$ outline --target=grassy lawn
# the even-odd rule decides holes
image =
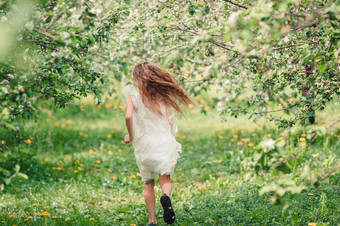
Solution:
[[[6,167],[17,164],[21,167],[20,171],[28,175],[29,180],[15,180],[0,193],[0,225],[146,225],[148,219],[143,197],[143,185],[136,166],[132,147],[122,142],[125,131],[123,110],[109,105],[97,106],[89,105],[77,105],[60,110],[45,107],[37,122],[31,122],[22,127],[23,133],[17,137],[2,133],[0,138],[9,149],[2,154],[0,164]],[[261,141],[264,136],[276,138],[281,134],[270,125],[251,123],[244,118],[223,122],[219,120],[216,112],[209,110],[207,116],[191,111],[186,118],[178,119],[179,130],[178,139],[183,146],[183,152],[178,162],[173,180],[173,201],[177,216],[176,225],[288,225],[296,222],[300,225],[306,225],[311,222],[328,225],[335,225],[340,222],[339,211],[340,196],[339,183],[339,173],[323,181],[316,187],[312,186],[298,195],[287,195],[289,206],[284,212],[281,205],[275,206],[268,202],[268,197],[258,195],[258,185],[264,181],[252,182],[243,179],[246,172],[240,168],[243,157],[252,153],[253,147]],[[339,142],[337,137],[330,136],[324,138],[301,154],[300,159],[309,163],[311,168],[317,168],[327,160],[333,159],[329,166],[336,166],[339,153]],[[156,206],[159,225],[163,225],[161,204],[157,201]],[[161,191],[156,181],[157,200],[161,195]],[[296,149],[287,149],[288,153]],[[7,155],[8,150],[13,154]],[[317,153],[317,157],[312,156]]]

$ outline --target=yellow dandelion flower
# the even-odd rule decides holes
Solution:
[[[236,145],[240,145],[244,144],[240,141],[236,143],[238,144]]]
[[[110,134],[108,134],[107,137],[109,139],[113,136]]]
[[[110,150],[109,152],[108,150],[108,154],[111,155],[114,153]]]
[[[107,103],[105,106],[106,109],[109,109],[113,106],[112,105],[111,103]]]
[[[12,214],[8,216],[11,218],[14,218],[16,216]]]
[[[51,214],[46,211],[42,211],[44,212],[40,213],[40,216],[51,216],[49,215]]]
[[[136,224],[130,224],[130,226],[136,226]]]
[[[55,127],[59,127],[59,123],[57,122],[55,122],[54,125]]]
[[[33,142],[29,139],[27,139],[26,142],[27,143],[29,144]]]
[[[224,137],[220,134],[218,134],[218,138],[221,139]]]
[[[94,168],[94,171],[97,172],[99,170],[96,168]]]
[[[254,136],[258,136],[257,135],[256,133],[252,133],[253,138]]]
[[[24,219],[24,221],[28,221],[28,219]]]
[[[89,153],[92,154],[95,152],[91,149],[90,151],[89,149]]]
[[[57,216],[52,216],[52,219],[57,219]]]
[[[306,134],[304,133],[300,135],[303,137],[306,137]]]
[[[33,219],[33,217],[31,216],[26,217],[29,219]]]
[[[306,140],[303,136],[302,138],[301,136],[300,141],[306,141]]]
[[[234,134],[236,135],[233,135],[234,138],[238,138],[238,135]]]
[[[88,176],[88,173],[86,173],[85,176]]]
[[[92,221],[96,220],[93,218],[88,219],[91,221]]]
[[[314,154],[311,156],[315,158],[320,156],[319,155],[318,153],[317,153],[315,154]]]
[[[0,142],[3,144],[5,144],[5,141],[3,140]]]
[[[124,175],[125,173],[126,172],[121,172],[121,175]]]
[[[231,139],[229,140],[233,142],[234,140],[235,139]]]
[[[318,225],[314,222],[310,222],[309,221],[308,226],[315,226]]]
[[[312,193],[308,193],[308,196],[314,196],[314,194]]]
[[[171,180],[176,181],[178,180],[178,177],[176,177]]]
[[[301,142],[300,145],[302,146],[306,146],[306,142]]]
[[[118,152],[122,152],[122,149],[118,149]]]
[[[45,206],[42,208],[47,209],[49,208],[49,206]]]
[[[68,184],[66,184],[66,187],[70,185]]]
[[[60,189],[57,191],[61,192],[64,190]]]
[[[205,187],[201,186],[200,188],[199,186],[199,190],[205,190]]]
[[[88,134],[84,134],[84,138],[88,138]]]
[[[65,219],[65,221],[69,221],[71,218],[70,219],[69,217]]]
[[[100,160],[98,160],[95,162],[99,164],[100,162]]]
[[[124,158],[122,157],[119,159],[122,161],[124,161]]]
[[[253,145],[253,143],[249,143],[248,146],[252,147]]]
[[[56,169],[60,171],[61,169],[62,171],[62,167],[56,167]]]
[[[131,175],[131,176],[129,177],[133,179],[137,177],[135,175]]]
[[[209,106],[205,106],[204,109],[204,110],[208,110],[209,108]]]
[[[79,171],[78,170],[74,170],[74,173],[78,173]]]
[[[113,176],[112,179],[115,180],[118,178],[115,176]]]
[[[112,170],[110,169],[108,169],[108,172],[112,173]]]
[[[219,162],[217,163],[221,163],[223,160],[221,159],[217,161]]]
[[[36,203],[33,203],[33,206],[38,206],[40,204]]]
[[[139,171],[138,173],[136,173],[137,176],[141,176],[140,175]]]

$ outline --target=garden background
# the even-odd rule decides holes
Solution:
[[[122,142],[126,131],[124,124],[125,101],[123,95],[123,87],[132,83],[132,71],[136,63],[146,61],[153,62],[171,73],[197,102],[186,109],[186,117],[178,115],[179,134],[175,135],[184,148],[172,179],[174,189],[172,197],[177,218],[176,225],[336,225],[339,221],[339,132],[340,126],[339,77],[339,21],[340,1],[314,0],[272,0],[251,1],[245,0],[203,1],[55,1],[1,0],[0,5],[0,224],[5,225],[145,225],[148,219],[143,197],[143,186],[134,158],[132,146]],[[163,225],[161,206],[156,204],[159,225]],[[161,192],[158,186],[155,193],[160,197]]]

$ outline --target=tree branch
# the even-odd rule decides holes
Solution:
[[[236,6],[244,9],[248,9],[248,7],[241,5],[230,0],[226,0],[226,2],[228,2]]]
[[[278,161],[277,164],[274,164],[274,167],[276,167],[295,158],[303,151],[313,143],[314,143],[314,142],[319,136],[317,133],[310,142],[305,146],[300,149],[292,155],[285,159],[283,159],[283,158]],[[326,127],[326,130],[328,130],[338,123],[340,122],[340,119],[337,120]]]
[[[44,29],[44,32],[46,32],[54,25],[56,21],[60,19],[62,16],[62,14],[61,14],[55,18],[51,23],[49,26]]]

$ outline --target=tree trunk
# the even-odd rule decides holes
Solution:
[[[305,72],[306,80],[308,77],[312,77],[314,74],[314,69],[315,69],[314,65],[310,65],[306,64],[305,67]],[[316,123],[315,122],[315,112],[312,106],[312,102],[308,107],[308,112],[312,112],[312,114],[313,115],[309,116],[309,122],[312,124]],[[311,87],[307,85],[301,88],[302,94],[302,96],[306,97],[309,93]]]

